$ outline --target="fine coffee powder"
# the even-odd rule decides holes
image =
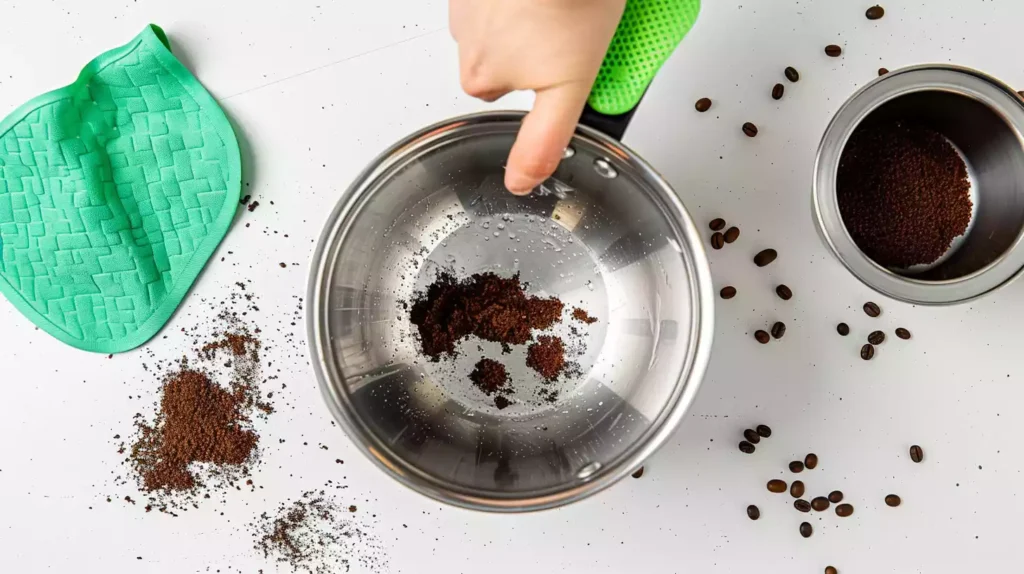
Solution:
[[[965,233],[970,222],[972,206],[965,164],[953,146],[939,133],[926,128],[900,122],[857,128],[842,153],[837,175],[837,199],[844,225],[859,248],[882,267],[902,268],[935,262],[948,250],[953,239]]]
[[[456,343],[472,334],[482,339],[512,345],[522,345],[531,340],[531,331],[548,329],[561,318],[563,303],[556,298],[542,298],[527,296],[518,275],[505,279],[493,273],[475,274],[460,282],[451,274],[442,271],[434,283],[414,299],[410,315],[411,322],[418,330],[422,352],[433,361],[439,360],[442,355],[454,356]]]
[[[530,345],[527,352],[527,365],[539,373],[544,379],[549,381],[557,379],[566,365],[565,352],[565,347],[561,338],[554,336],[539,336],[536,343]]]

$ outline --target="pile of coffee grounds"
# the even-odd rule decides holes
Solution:
[[[469,376],[471,380],[480,390],[489,395],[505,387],[509,379],[505,366],[501,363],[488,358],[483,358],[477,362],[474,369]]]
[[[566,365],[564,341],[559,337],[544,335],[538,337],[536,342],[530,345],[527,352],[527,366],[535,370],[546,380],[551,381],[557,379],[562,372]]]
[[[269,414],[274,409],[261,398],[258,388],[260,381],[260,342],[242,326],[234,325],[236,330],[222,333],[197,348],[194,364],[185,357],[169,368],[163,377],[155,416],[149,422],[136,415],[136,435],[130,449],[128,462],[134,472],[140,490],[154,496],[151,500],[164,512],[169,507],[181,508],[181,504],[172,497],[179,495],[193,499],[199,489],[231,485],[248,476],[257,458],[259,437],[252,427],[254,409]]]
[[[470,335],[506,345],[522,345],[531,340],[531,331],[548,329],[561,318],[563,303],[556,298],[544,299],[527,295],[518,275],[505,279],[493,273],[479,273],[460,282],[448,272],[441,272],[433,283],[413,301],[410,318],[418,330],[422,351],[430,359],[436,361],[443,355],[454,356],[456,343]]]
[[[844,224],[854,241],[866,255],[882,266],[900,268],[935,262],[948,250],[953,239],[965,233],[971,218],[972,202],[969,196],[970,186],[964,161],[945,137],[930,129],[900,122],[858,128],[851,137],[842,154],[838,170],[837,198]]]
[[[586,324],[592,324],[598,321],[597,319],[589,315],[587,311],[579,307],[575,307],[572,312],[573,319]]]
[[[272,559],[295,572],[305,572],[313,574],[329,574],[349,571],[354,563],[369,572],[387,571],[387,560],[380,542],[366,531],[352,516],[357,510],[356,506],[340,504],[322,491],[308,491],[295,501],[281,505],[273,516],[263,513],[250,527],[256,549],[268,559]]]

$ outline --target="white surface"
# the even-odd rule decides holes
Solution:
[[[164,26],[178,52],[239,125],[251,189],[262,206],[232,230],[177,318],[146,349],[110,359],[67,348],[34,328],[8,304],[0,303],[3,370],[0,391],[0,572],[273,572],[273,566],[252,551],[245,523],[284,500],[333,478],[349,486],[343,494],[375,517],[372,528],[387,548],[391,573],[626,572],[821,572],[827,563],[849,573],[1014,571],[1022,502],[1024,375],[1019,348],[1024,342],[1024,282],[974,304],[952,308],[913,308],[872,295],[829,257],[811,225],[809,193],[814,149],[830,115],[855,88],[874,78],[877,68],[940,60],[976,67],[1024,87],[1017,42],[1024,4],[1016,0],[887,0],[885,19],[871,23],[862,16],[870,1],[708,0],[698,23],[651,88],[625,140],[665,174],[701,225],[718,215],[743,229],[739,242],[711,255],[717,286],[736,284],[739,297],[719,303],[714,358],[698,400],[673,441],[648,462],[646,474],[569,508],[524,516],[492,516],[443,507],[398,486],[356,454],[323,407],[302,346],[280,346],[274,360],[288,386],[262,435],[270,449],[256,477],[263,491],[229,493],[227,505],[210,505],[175,519],[104,498],[134,493],[113,484],[122,469],[112,435],[129,433],[135,412],[149,413],[157,382],[140,367],[150,354],[171,359],[190,346],[177,331],[211,312],[201,298],[215,299],[238,279],[253,278],[264,310],[260,320],[273,339],[279,322],[288,327],[296,296],[304,296],[308,253],[324,216],[354,175],[386,145],[428,122],[487,107],[459,93],[455,46],[446,32],[446,4],[439,0],[344,2],[293,0],[286,2],[1,0],[0,5],[0,111],[72,80],[87,59],[130,39],[150,20]],[[840,487],[858,510],[842,521],[831,512],[811,517],[816,534],[804,541],[788,495],[768,495],[764,483],[783,473],[786,462],[813,450],[821,457],[820,468],[802,475],[812,495]],[[776,433],[750,457],[735,449],[742,429],[764,421]],[[871,363],[858,359],[860,340],[876,325],[891,334]],[[749,334],[778,317],[790,326],[785,340],[760,347]],[[752,254],[766,245],[779,249],[779,260],[763,271],[748,263]],[[870,320],[859,309],[870,298],[883,305],[883,318]],[[782,280],[794,289],[793,301],[778,301],[771,288]],[[914,466],[905,452],[915,441],[926,449],[926,461]],[[704,95],[716,102],[707,114],[694,113],[693,102]],[[829,42],[844,45],[844,57],[830,60],[822,52]],[[881,500],[890,491],[903,496],[903,507],[889,510]],[[904,343],[890,337],[896,326],[909,327],[915,339]],[[530,97],[515,94],[497,107],[526,107]],[[776,103],[768,95],[777,80],[787,85],[785,97]],[[799,84],[781,79],[786,64],[801,70]],[[847,321],[855,332],[845,340],[834,333],[837,321]],[[744,120],[759,125],[756,140],[741,135]],[[760,522],[744,517],[749,502],[762,507]],[[300,263],[281,270],[278,261]]]

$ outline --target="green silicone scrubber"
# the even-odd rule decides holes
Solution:
[[[627,113],[638,104],[651,81],[675,48],[695,23],[700,9],[700,0],[629,0],[591,92],[588,102],[595,111],[612,116]]]
[[[86,66],[73,84],[31,100],[0,123],[0,291],[29,319],[59,340],[84,350],[107,353],[126,351],[145,343],[166,323],[227,231],[238,206],[241,176],[238,144],[230,124],[213,98],[172,54],[162,29],[151,25],[130,43],[101,55]]]

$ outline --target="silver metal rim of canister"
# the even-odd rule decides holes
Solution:
[[[930,64],[903,68],[879,77],[853,94],[838,110],[827,127],[816,154],[812,199],[812,208],[819,234],[830,250],[851,273],[870,288],[894,299],[921,305],[942,305],[966,302],[989,293],[1007,284],[1020,275],[1024,265],[1024,249],[1020,249],[1024,234],[1018,235],[1016,241],[997,258],[981,269],[956,279],[928,281],[898,274],[878,264],[864,254],[849,235],[841,218],[836,193],[836,180],[841,154],[852,133],[867,116],[884,104],[898,97],[921,91],[947,91],[979,101],[1004,119],[1024,145],[1024,108],[1018,95],[1013,89],[992,77],[970,68],[941,64]]]
[[[695,265],[693,280],[697,287],[693,347],[685,369],[679,375],[673,397],[659,416],[659,422],[651,428],[634,451],[609,465],[597,465],[586,482],[555,492],[515,498],[487,497],[451,489],[444,483],[419,471],[402,460],[391,455],[388,446],[365,428],[332,381],[342,376],[331,353],[330,335],[321,320],[326,299],[325,286],[330,283],[331,265],[352,221],[378,180],[412,155],[455,133],[496,122],[521,122],[525,111],[496,111],[459,116],[424,128],[399,141],[375,158],[354,180],[327,218],[311,259],[307,298],[306,326],[313,367],[323,396],[333,417],[360,451],[389,475],[408,488],[439,501],[468,509],[507,513],[551,509],[584,499],[607,488],[633,473],[673,435],[695,399],[709,364],[714,334],[714,295],[709,267],[704,252],[690,254],[704,265]],[[664,208],[671,212],[689,245],[701,246],[701,235],[672,187],[643,159],[627,147],[596,130],[580,124],[574,136],[601,146],[620,160],[631,163],[660,193]]]

